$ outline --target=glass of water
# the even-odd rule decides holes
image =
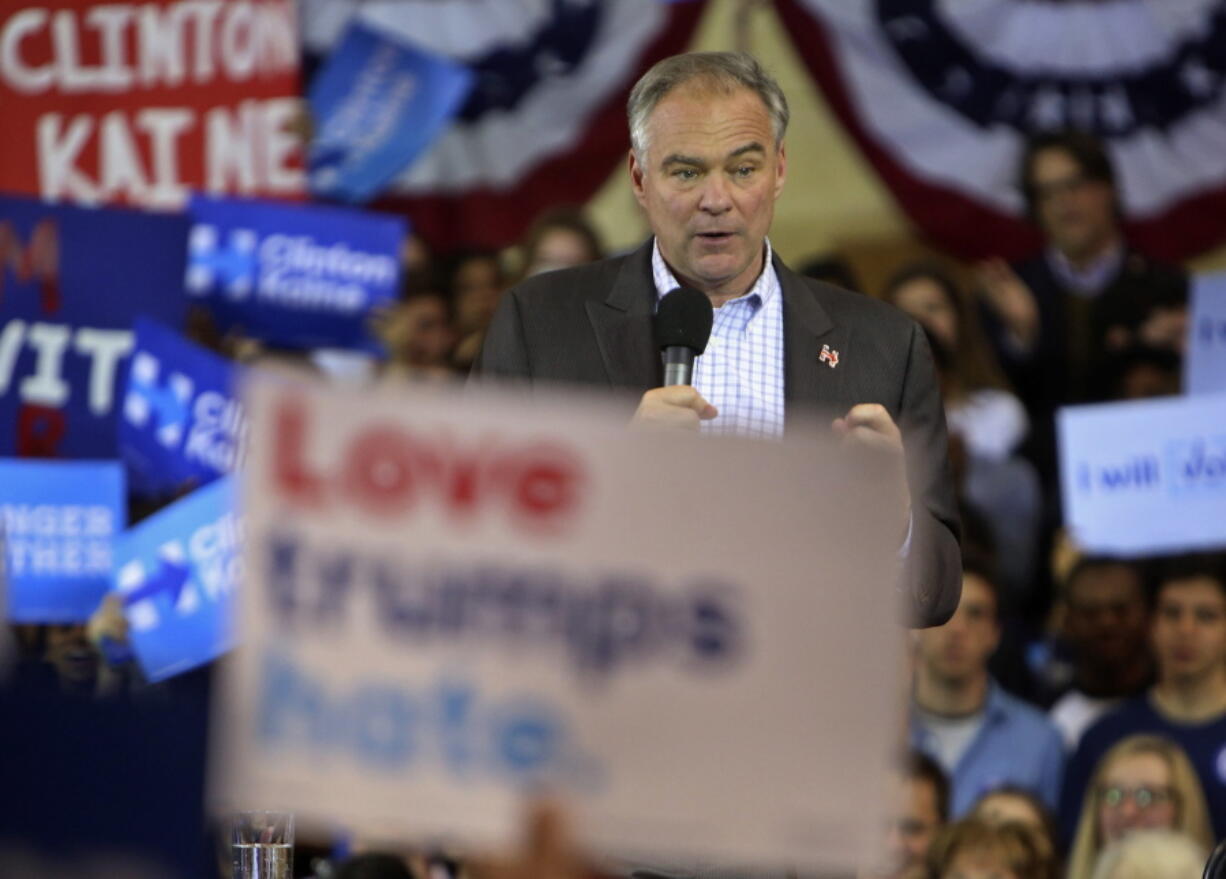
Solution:
[[[264,811],[237,812],[232,818],[232,879],[292,879],[292,868],[294,833],[294,817],[293,813]]]

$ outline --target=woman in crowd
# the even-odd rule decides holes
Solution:
[[[585,264],[602,259],[604,254],[598,233],[578,209],[564,207],[549,211],[537,219],[526,234],[520,246],[522,257],[520,279],[544,272]]]
[[[948,826],[935,841],[929,853],[928,865],[930,879],[1056,879],[1054,862],[1037,847],[1033,834],[1019,824],[1007,823],[997,826],[977,818],[969,818]]]
[[[972,808],[970,815],[995,826],[1006,824],[1017,824],[1029,831],[1037,847],[1043,856],[1057,863],[1057,825],[1054,817],[1037,796],[1028,790],[1015,785],[1006,785],[983,795]]]
[[[965,458],[962,493],[968,504],[988,522],[999,557],[1000,572],[1013,600],[1021,600],[1033,581],[1042,499],[1038,478],[1032,466],[1018,454],[1030,428],[1024,406],[1010,390],[981,331],[970,301],[942,268],[928,263],[915,263],[898,271],[886,286],[883,298],[911,316],[928,332],[940,378],[952,448],[961,448]]]
[[[453,255],[448,262],[447,281],[447,294],[451,302],[454,318],[454,328],[457,335],[453,357],[454,365],[458,371],[466,372],[479,353],[485,334],[502,294],[506,288],[506,279],[498,253],[487,250],[468,250]]]
[[[1207,851],[1212,847],[1213,838],[1203,791],[1190,761],[1178,745],[1160,736],[1138,735],[1123,739],[1107,752],[1097,766],[1087,790],[1069,858],[1068,879],[1091,879],[1097,859],[1105,847],[1140,829],[1163,829],[1179,831]]]

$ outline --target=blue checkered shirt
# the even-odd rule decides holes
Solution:
[[[719,411],[718,417],[700,424],[704,432],[779,439],[784,433],[785,409],[783,312],[779,280],[771,262],[772,251],[768,240],[763,269],[750,291],[715,310],[713,328],[705,353],[696,359],[693,384],[700,394]],[[658,299],[663,297],[680,285],[662,257],[657,240],[653,248],[652,268]]]

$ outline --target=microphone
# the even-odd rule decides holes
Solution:
[[[713,325],[713,311],[710,301],[706,295],[692,288],[678,287],[663,297],[658,306],[654,324],[655,341],[662,353],[664,364],[664,386],[692,384],[694,359],[705,351]]]

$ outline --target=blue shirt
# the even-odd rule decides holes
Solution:
[[[1008,694],[993,681],[989,685],[982,724],[954,767],[944,767],[951,781],[951,819],[962,818],[983,794],[1005,785],[1016,785],[1031,791],[1053,810],[1057,805],[1065,753],[1059,733],[1043,713],[1030,705]],[[910,745],[941,762],[932,736],[913,711],[910,726]]]
[[[1127,701],[1104,716],[1086,731],[1068,766],[1061,800],[1060,825],[1065,839],[1071,839],[1081,810],[1086,789],[1097,764],[1106,751],[1125,737],[1136,734],[1154,734],[1166,737],[1181,746],[1187,754],[1202,785],[1215,835],[1220,838],[1226,835],[1226,715],[1200,724],[1178,723],[1161,714],[1154,706],[1149,695],[1145,694]]]
[[[785,411],[783,315],[782,294],[777,274],[772,264],[772,251],[768,240],[765,245],[763,269],[750,290],[715,310],[712,331],[705,353],[696,359],[692,384],[707,402],[715,406],[719,413],[715,419],[701,423],[702,432],[769,438],[780,438],[784,432]],[[680,285],[663,259],[657,239],[653,249],[652,268],[658,297],[662,298]]]

